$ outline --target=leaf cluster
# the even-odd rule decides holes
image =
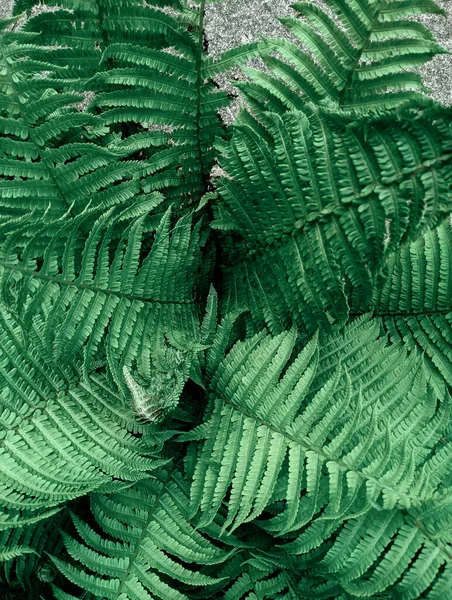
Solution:
[[[1,597],[49,600],[180,600],[443,599],[452,598],[452,398],[452,111],[431,100],[416,68],[443,50],[416,15],[442,13],[433,0],[330,0],[294,3],[294,17],[281,19],[292,39],[265,39],[210,57],[204,27],[207,0],[16,0],[13,18],[0,22],[0,563]],[[216,76],[240,64],[246,77],[236,85],[243,107],[231,127],[220,116],[232,99],[216,84]],[[266,70],[242,65],[259,56]]]

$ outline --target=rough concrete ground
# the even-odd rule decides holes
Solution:
[[[224,0],[209,4],[207,9],[206,28],[209,41],[209,49],[213,54],[218,54],[234,46],[258,39],[260,35],[271,37],[284,36],[286,31],[277,20],[276,16],[286,16],[292,14],[290,6],[294,0]],[[427,86],[431,89],[434,98],[446,104],[452,104],[452,55],[437,56],[423,68],[423,72]],[[447,12],[447,18],[432,16],[425,16],[420,19],[430,27],[438,40],[445,48],[452,52],[452,0],[439,0],[438,2]],[[13,0],[0,0],[0,18],[10,15]]]

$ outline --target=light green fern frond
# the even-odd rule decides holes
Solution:
[[[231,554],[231,548],[224,544],[220,547],[213,543],[208,536],[196,530],[187,518],[188,496],[185,483],[177,468],[160,469],[158,476],[138,484],[123,492],[109,496],[93,495],[91,508],[96,521],[96,529],[74,516],[74,524],[78,534],[77,539],[64,534],[67,552],[71,558],[70,562],[54,557],[55,564],[66,577],[82,589],[98,597],[114,600],[139,598],[151,598],[185,600],[190,597],[189,592],[219,581],[216,572]],[[55,597],[62,600],[66,595],[55,589]],[[182,592],[185,587],[188,594]]]
[[[245,68],[254,83],[239,83],[240,87],[252,106],[261,107],[268,102],[267,110],[301,109],[306,101],[329,103],[333,106],[362,112],[379,111],[416,101],[423,97],[426,89],[416,69],[437,54],[446,51],[436,41],[426,26],[412,19],[419,14],[444,14],[443,10],[432,0],[325,0],[322,6],[309,1],[297,2],[293,6],[297,16],[279,19],[296,39],[296,43],[283,39],[265,39],[261,46],[262,58],[274,76]]]
[[[307,528],[290,547],[313,549],[337,529],[345,519],[365,513],[377,506],[380,510],[407,509],[430,497],[435,487],[427,475],[429,450],[447,425],[449,402],[447,397],[438,401],[432,388],[426,384],[426,372],[419,360],[378,338],[379,323],[366,320],[353,324],[323,342],[318,350],[315,338],[291,361],[296,335],[290,331],[271,338],[262,333],[235,345],[213,374],[210,385],[210,402],[204,424],[181,439],[201,439],[191,490],[191,510],[193,515],[200,511],[200,526],[211,522],[227,496],[225,528],[237,529],[241,524],[258,519],[273,501],[284,501],[282,507],[273,518],[258,523],[267,530],[281,535]],[[332,351],[335,344],[342,344],[340,353]],[[349,348],[344,348],[344,340],[349,340]]]
[[[400,598],[406,600],[449,598],[450,586],[452,538],[450,534],[451,513],[450,498],[427,502],[422,508],[410,510],[405,514],[393,511],[373,511],[349,522],[341,529],[330,548],[326,547],[324,556],[298,588],[300,598],[339,598],[344,592],[347,598]],[[448,515],[440,517],[441,513]]]
[[[437,443],[448,427],[450,400],[443,387],[440,401],[427,381],[426,371],[421,361],[379,336],[380,321],[364,318],[310,343],[292,360],[296,333],[288,331],[272,338],[263,333],[236,344],[220,363],[215,357],[224,335],[217,337],[210,352],[217,367],[212,376],[206,422],[181,438],[199,442],[191,492],[191,511],[203,528],[219,513],[224,515],[223,529],[245,534],[247,523],[253,523],[277,539],[268,543],[268,559],[286,569],[280,575],[275,565],[272,570],[290,599],[290,581],[297,581],[297,598],[338,598],[345,594],[370,597],[422,585],[427,588],[436,576],[438,582],[449,559],[447,550],[436,536],[440,530],[439,517],[428,519],[430,505],[443,505],[442,525],[451,520],[450,503],[441,501],[441,485],[450,475],[450,448]],[[244,575],[234,594],[223,597],[241,598],[242,585],[254,586]],[[429,565],[428,580],[417,582],[418,571]],[[290,555],[300,556],[292,580]],[[447,528],[441,531],[445,541],[449,541]]]
[[[48,516],[66,502],[97,489],[110,490],[146,477],[161,461],[151,459],[156,442],[142,436],[146,428],[139,424],[129,408],[122,408],[117,396],[102,376],[94,375],[87,381],[81,381],[77,363],[61,366],[46,359],[46,353],[36,332],[30,331],[26,335],[9,313],[3,304],[0,316],[0,371],[2,393],[0,397],[2,445],[0,467],[0,490],[1,502],[0,529],[23,526]]]

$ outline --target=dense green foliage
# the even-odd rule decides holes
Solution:
[[[40,600],[185,600],[414,599],[452,600],[452,110],[430,100],[417,68],[442,50],[416,15],[442,12],[432,0],[330,0],[295,3],[293,18],[281,19],[293,39],[266,39],[211,57],[204,34],[205,0],[16,0],[14,17],[0,23],[0,598]],[[220,116],[232,99],[215,83],[215,76],[241,64],[246,77],[236,85],[244,106],[231,127]],[[259,56],[266,70],[242,65]]]

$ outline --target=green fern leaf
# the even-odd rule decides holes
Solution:
[[[446,498],[429,502],[423,508],[410,510],[404,518],[400,513],[389,511],[372,511],[367,515],[351,521],[345,525],[324,557],[318,564],[317,575],[323,574],[330,581],[320,584],[312,578],[302,598],[315,597],[336,598],[341,589],[353,597],[375,598],[381,597],[396,597],[404,600],[422,598],[439,598],[439,594],[444,593],[447,598],[446,588],[450,579],[450,548],[451,538],[446,526],[450,523],[450,499]],[[438,519],[439,513],[444,513],[445,509],[449,520]],[[443,529],[438,526],[441,522]]]
[[[112,151],[104,147],[107,131],[97,117],[80,112],[78,105],[84,98],[79,93],[58,91],[58,83],[47,76],[48,63],[35,59],[36,47],[30,44],[28,35],[7,31],[0,34],[0,129],[2,136],[0,143],[0,226],[7,229],[7,224],[23,217],[29,224],[31,219],[41,224],[53,222],[91,210],[108,207],[131,198],[140,192],[140,180],[136,175],[141,166],[137,162],[122,160],[130,153],[116,148]]]
[[[452,256],[452,231],[449,217],[435,229],[428,231],[419,239],[403,246],[387,259],[385,276],[382,285],[375,288],[374,309],[375,313],[381,316],[385,328],[394,342],[403,341],[409,351],[417,347],[423,353],[433,373],[452,386],[452,294],[450,276]]]
[[[113,208],[102,214],[87,232],[90,215],[68,222],[55,232],[39,232],[24,244],[21,229],[4,244],[0,262],[5,300],[19,313],[26,328],[37,327],[53,360],[70,363],[83,351],[85,377],[93,368],[93,362],[101,348],[114,379],[125,392],[123,367],[136,369],[148,381],[155,369],[168,373],[174,365],[162,365],[158,355],[169,344],[183,352],[189,366],[193,340],[199,337],[199,310],[195,296],[195,288],[199,257],[199,226],[192,228],[189,217],[181,218],[170,232],[170,210],[161,218],[149,218],[147,213],[163,199],[151,195],[127,207]]]
[[[5,306],[1,308],[1,362],[2,394],[1,399],[2,457],[0,470],[1,510],[0,529],[7,529],[50,516],[49,510],[58,507],[95,489],[115,489],[144,477],[162,461],[152,461],[153,444],[138,435],[146,429],[138,424],[130,409],[121,407],[117,397],[103,377],[97,375],[82,383],[75,364],[72,368],[67,364],[64,369],[47,359],[39,338],[34,331],[26,337]]]
[[[99,495],[93,496],[91,508],[98,525],[98,531],[74,516],[74,524],[80,540],[65,535],[65,545],[72,562],[54,558],[55,564],[64,575],[79,587],[95,595],[110,599],[155,598],[181,600],[190,597],[178,590],[174,583],[184,584],[193,588],[212,584],[218,580],[217,576],[208,574],[212,570],[204,565],[215,565],[217,569],[232,554],[228,546],[218,547],[190,524],[187,518],[187,492],[185,484],[177,468],[159,471],[159,476],[138,484],[123,492],[110,496]],[[184,565],[199,566],[198,572]]]
[[[430,112],[368,121],[364,131],[361,123],[342,119],[307,106],[304,112],[294,111],[280,117],[273,113],[262,113],[260,124],[243,114],[243,124],[236,126],[232,141],[217,144],[223,156],[221,163],[226,172],[219,185],[222,204],[233,221],[234,241],[241,234],[243,246],[236,242],[232,251],[234,258],[225,267],[225,289],[233,287],[237,290],[235,305],[250,307],[254,322],[265,324],[277,332],[294,321],[312,334],[320,323],[324,327],[346,320],[351,303],[360,314],[369,309],[375,279],[388,252],[433,226],[450,210],[449,186],[451,181],[450,124],[447,111],[434,112],[440,119],[432,126]],[[422,153],[428,145],[429,158]]]
[[[210,385],[211,395],[206,424],[200,432],[202,438],[193,477],[191,496],[191,514],[201,513],[199,524],[203,526],[212,521],[227,495],[227,518],[223,527],[236,529],[242,524],[258,518],[270,504],[279,479],[288,468],[285,511],[261,525],[270,531],[285,533],[309,526],[299,540],[312,534],[309,550],[335,530],[343,520],[354,514],[366,513],[376,506],[388,510],[398,506],[408,508],[431,495],[433,489],[425,472],[428,449],[433,439],[438,440],[447,421],[447,400],[438,404],[433,389],[426,385],[424,368],[413,356],[409,358],[396,346],[388,347],[386,341],[378,338],[378,323],[362,321],[326,339],[318,357],[317,343],[314,338],[289,365],[296,337],[294,332],[271,337],[261,333],[235,345],[213,374]],[[347,338],[351,349],[335,355],[329,346],[343,342]],[[365,386],[360,372],[374,370]],[[323,364],[322,354],[328,357]]]
[[[73,0],[51,0],[45,3],[48,7],[59,6],[61,10],[46,12],[30,17],[21,29],[24,34],[40,34],[34,40],[43,50],[36,46],[32,55],[38,60],[47,60],[51,80],[55,78],[63,89],[93,92],[89,111],[100,113],[99,122],[120,134],[112,150],[140,153],[140,158],[149,159],[144,172],[146,176],[144,191],[165,190],[166,199],[177,201],[181,208],[194,203],[208,188],[208,178],[215,159],[214,138],[224,134],[224,128],[218,117],[218,111],[228,105],[230,100],[225,92],[217,90],[211,77],[241,63],[258,54],[257,44],[248,44],[232,50],[216,58],[208,57],[204,49],[204,24],[205,0],[201,0],[193,5],[184,1],[153,1],[144,5],[136,0],[124,0],[119,4],[106,0],[80,2]],[[36,2],[27,0],[16,2],[15,12],[32,7]]]
[[[352,109],[360,112],[381,111],[419,100],[426,90],[419,74],[415,70],[437,54],[447,52],[434,39],[428,28],[417,22],[413,22],[412,17],[421,14],[446,14],[433,0],[352,0],[326,0],[323,7],[308,1],[294,3],[293,7],[297,16],[279,19],[296,39],[297,43],[282,39],[265,39],[261,45],[261,55],[274,77],[269,77],[255,71],[245,70],[255,83],[242,83],[239,87],[252,102],[262,106],[262,98],[278,99],[284,110],[302,109],[307,100],[317,104],[328,102],[338,108]]]

